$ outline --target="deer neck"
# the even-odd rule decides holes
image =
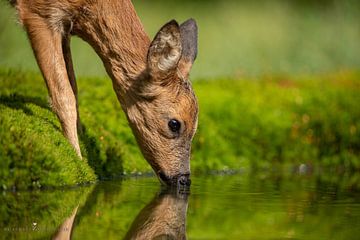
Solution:
[[[129,0],[119,0],[117,1],[97,1],[92,5],[80,8],[79,18],[74,25],[74,33],[89,43],[95,50],[102,60],[106,70],[113,82],[113,87],[122,106],[124,105],[126,96],[133,94],[131,88],[135,81],[141,78],[142,74],[146,71],[146,62],[148,49],[150,44],[150,40],[144,30],[143,26],[138,17],[132,4]]]

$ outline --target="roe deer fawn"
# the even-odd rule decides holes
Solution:
[[[189,73],[197,54],[197,26],[194,20],[190,19],[180,25],[174,20],[164,25],[156,35],[152,43],[148,38],[130,0],[60,0],[56,1],[40,0],[10,0],[11,4],[17,9],[19,19],[26,31],[38,64],[46,83],[52,103],[52,107],[61,122],[63,132],[81,159],[77,132],[80,127],[77,99],[77,87],[72,62],[70,47],[70,38],[72,34],[78,36],[91,45],[102,60],[106,70],[112,80],[114,90],[121,105],[127,117],[130,126],[145,158],[154,170],[161,182],[172,185],[190,185],[190,156],[191,142],[197,127],[198,105],[189,80]]]

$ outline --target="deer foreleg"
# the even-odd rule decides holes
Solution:
[[[70,41],[71,37],[69,33],[68,35],[63,38],[62,45],[63,54],[65,62],[69,80],[74,94],[76,99],[77,119],[77,127],[78,133],[82,134],[82,128],[80,120],[78,105],[78,92],[75,74],[72,61],[72,58],[70,46]]]
[[[42,18],[35,14],[23,20],[29,38],[38,64],[45,79],[51,100],[53,110],[57,115],[61,123],[64,134],[75,149],[77,154],[81,157],[81,154],[78,140],[77,129],[77,121],[78,117],[77,112],[77,106],[75,92],[72,87],[72,83],[70,82],[63,54],[63,46],[64,38],[61,32],[50,28],[45,19]]]

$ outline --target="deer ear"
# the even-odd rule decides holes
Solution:
[[[181,46],[180,29],[178,24],[174,19],[163,26],[156,35],[154,39],[150,45],[148,54],[147,59],[149,69],[151,75],[162,74],[166,74],[170,71],[176,68],[180,59],[182,50]]]
[[[183,77],[188,77],[189,73],[194,62],[197,56],[198,48],[197,49],[198,41],[198,28],[195,20],[193,19],[189,19],[180,25],[181,44],[182,46],[182,56],[179,63],[179,70]]]

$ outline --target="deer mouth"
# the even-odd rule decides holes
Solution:
[[[158,174],[158,176],[161,182],[162,183],[168,186],[181,188],[182,187],[190,187],[191,184],[190,173],[182,174],[180,174],[170,177],[165,174],[161,171]]]

